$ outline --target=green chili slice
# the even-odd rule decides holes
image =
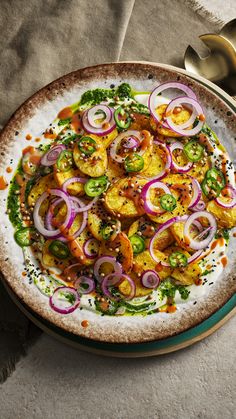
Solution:
[[[92,178],[87,181],[84,186],[85,193],[89,196],[91,197],[95,197],[100,195],[105,191],[107,187],[108,181],[106,176],[102,176],[97,178]]]
[[[67,150],[63,150],[60,154],[57,160],[57,169],[58,167],[59,171],[64,172],[68,171],[73,165],[73,154],[71,151]]]
[[[129,238],[130,241],[133,249],[133,253],[136,254],[138,254],[144,251],[145,249],[145,242],[143,238],[135,234]]]
[[[21,228],[15,232],[14,237],[17,244],[22,247],[28,246],[32,245],[36,231],[33,227],[25,227]]]
[[[49,252],[54,256],[57,258],[62,259],[66,259],[69,255],[70,253],[68,248],[64,243],[59,240],[55,240],[51,242],[48,248]]]
[[[84,137],[82,137],[78,143],[78,147],[80,151],[86,155],[90,156],[91,155],[95,152],[97,148],[96,147],[96,141],[90,137],[86,136]]]
[[[131,123],[131,119],[127,111],[126,111],[121,107],[120,107],[116,109],[114,113],[114,118],[117,126],[122,129],[128,129]]]
[[[186,255],[180,252],[174,252],[169,256],[169,260],[170,266],[174,268],[183,267],[187,266],[188,262]]]
[[[110,239],[110,238],[112,235],[114,231],[112,227],[112,225],[115,223],[111,221],[111,222],[103,226],[101,230],[101,234],[103,239],[106,240]]]
[[[204,148],[199,142],[195,140],[191,140],[191,141],[184,145],[184,151],[189,161],[193,162],[197,162],[198,161],[202,158],[204,150]]]
[[[172,211],[176,208],[177,202],[176,204],[176,200],[174,196],[170,194],[165,194],[161,196],[160,200],[160,204],[163,209],[167,211]]]
[[[131,156],[127,156],[124,163],[125,169],[128,172],[137,172],[142,170],[144,166],[144,161],[143,157],[136,153]]]
[[[223,173],[218,169],[214,167],[213,168],[207,171],[205,176],[207,183],[208,186],[212,189],[217,192],[220,190],[220,191],[224,188],[226,183],[225,180]]]

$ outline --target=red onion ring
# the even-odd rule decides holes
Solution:
[[[74,196],[70,196],[70,198],[74,203],[78,203],[79,205],[79,207],[75,209],[77,213],[86,211],[90,210],[97,201],[98,201],[99,197],[99,196],[96,197],[86,205],[85,204],[80,198]]]
[[[139,131],[135,130],[128,130],[128,131],[120,133],[111,144],[110,149],[110,154],[111,158],[119,163],[123,163],[125,159],[125,157],[122,157],[117,154],[117,149],[123,139],[124,138],[129,137],[133,137],[137,138],[137,142],[138,141],[140,145],[142,141],[142,137]],[[140,150],[142,151],[138,152],[139,155],[143,155],[146,150]]]
[[[196,179],[192,177],[192,183],[193,191],[193,195],[188,208],[191,209],[192,209],[199,203],[202,193],[200,185],[197,179]]]
[[[187,86],[181,83],[175,82],[168,82],[160,85],[154,89],[151,93],[149,97],[148,105],[150,112],[155,120],[159,123],[161,122],[162,126],[166,128],[169,128],[167,124],[162,122],[161,119],[157,113],[156,110],[155,100],[157,96],[165,90],[170,89],[177,89],[182,91],[183,92],[190,98],[196,99],[196,96],[194,92]]]
[[[36,229],[44,236],[50,238],[57,238],[61,236],[61,232],[62,230],[70,228],[73,222],[75,217],[75,213],[74,208],[71,202],[69,195],[63,191],[55,188],[50,190],[50,192],[44,192],[37,200],[34,208],[33,215],[34,224]],[[44,227],[40,217],[39,212],[41,205],[46,198],[51,195],[55,195],[58,196],[64,200],[66,204],[67,208],[67,214],[65,220],[62,224],[60,229],[50,230]]]
[[[56,163],[57,160],[61,152],[66,149],[65,145],[61,144],[55,146],[50,149],[42,156],[41,161],[41,165],[46,166],[50,166]]]
[[[68,179],[63,183],[62,188],[62,190],[65,192],[67,192],[67,187],[72,183],[81,183],[83,184],[87,182],[88,178],[76,177],[72,177]]]
[[[83,275],[76,279],[74,286],[79,294],[88,294],[92,292],[95,288],[95,281],[91,278]],[[83,285],[84,284],[85,284],[89,287],[88,288],[84,288]]]
[[[120,282],[123,279],[128,281],[130,286],[131,290],[129,295],[124,297],[127,300],[131,300],[135,295],[136,287],[134,282],[128,275],[124,274],[117,275],[116,273],[112,273],[114,274],[110,274],[105,277],[104,278],[101,284],[101,287],[104,295],[108,297],[110,299],[116,301],[118,301],[120,298],[113,296],[108,289],[109,286],[113,286]]]
[[[141,282],[144,287],[152,289],[157,288],[160,282],[160,278],[158,274],[153,270],[147,270],[145,271],[144,271],[141,278]]]
[[[103,280],[103,277],[100,276],[99,271],[100,268],[103,263],[109,263],[113,266],[114,272],[114,274],[119,275],[123,274],[122,273],[122,267],[120,263],[116,261],[116,258],[112,256],[106,255],[98,258],[94,265],[94,273],[95,277],[99,283]]]
[[[197,116],[202,115],[204,114],[203,110],[200,104],[195,99],[187,97],[179,97],[171,101],[166,109],[166,114],[171,116],[167,116],[165,119],[168,126],[171,130],[183,136],[191,136],[195,135],[200,132],[201,129],[204,123],[204,120],[199,119],[197,124],[194,128],[190,129],[186,129],[186,125],[188,122],[190,126],[194,115],[194,120],[195,120]],[[192,115],[187,122],[183,124],[179,124],[179,125],[174,123],[171,117],[172,112],[176,106],[182,106],[182,103],[192,105],[195,111],[196,112],[193,111]]]
[[[150,193],[151,189],[155,188],[156,189],[161,189],[163,190],[165,194],[172,194],[167,186],[167,185],[162,182],[158,181],[155,179],[149,182],[143,186],[142,191],[140,196],[143,201],[143,205],[144,209],[148,214],[155,215],[164,213],[166,211],[156,206],[151,203],[150,197]]]
[[[189,162],[184,166],[179,166],[174,160],[173,151],[177,149],[183,150],[184,147],[182,143],[177,141],[173,143],[169,146],[172,156],[172,161],[171,168],[172,168],[180,173],[185,173],[192,169],[193,163],[194,162]]]
[[[221,200],[220,196],[218,196],[215,200],[217,204],[223,208],[233,208],[236,204],[236,189],[231,185],[227,185],[223,190],[223,191],[227,189],[228,190],[230,191],[231,195],[231,202],[227,203]],[[222,190],[221,193],[222,195]]]
[[[166,154],[166,163],[164,169],[157,175],[153,178],[151,179],[159,180],[163,179],[169,172],[172,164],[172,157],[171,152],[169,146],[163,143],[156,139],[155,141],[154,139],[154,145],[155,143],[161,146],[164,150]]]
[[[62,286],[57,288],[52,295],[49,300],[49,303],[52,309],[58,313],[63,314],[68,314],[73,312],[79,306],[80,302],[80,297],[76,289],[75,289],[71,287]],[[75,299],[74,303],[69,303],[69,302],[65,297],[64,302],[66,301],[70,304],[69,305],[61,307],[60,298],[60,293],[64,294],[63,293],[63,292],[66,294],[70,293]]]
[[[186,243],[188,243],[189,247],[196,250],[201,250],[207,247],[212,240],[216,232],[217,228],[217,224],[214,216],[210,213],[206,211],[200,211],[194,213],[189,216],[187,221],[185,222],[184,231],[184,235]],[[201,241],[200,242],[190,236],[190,227],[194,221],[202,217],[207,218],[210,224],[211,229],[209,234],[207,238]]]
[[[138,148],[140,145],[140,141],[135,137],[132,136],[128,137],[125,141],[123,145],[123,147],[130,150],[136,148]]]
[[[85,131],[92,134],[95,134],[99,136],[103,136],[110,133],[111,132],[115,129],[116,125],[116,124],[113,117],[113,112],[109,122],[106,122],[110,125],[109,126],[108,128],[101,129],[103,128],[95,128],[90,125],[88,121],[88,110],[84,112],[82,118],[82,124]]]
[[[103,128],[103,124],[108,123],[111,121],[112,116],[112,112],[110,108],[106,105],[100,104],[99,105],[95,105],[95,106],[87,110],[87,119],[90,126],[97,129],[101,129]],[[98,123],[94,121],[100,118],[99,117],[99,116],[95,114],[99,111],[101,111],[105,114],[105,118],[102,122]]]
[[[149,243],[149,251],[152,258],[158,263],[162,262],[161,263],[162,265],[168,267],[170,266],[169,263],[162,261],[156,257],[154,248],[155,240],[159,234],[160,234],[168,228],[177,221],[181,221],[176,219],[178,218],[176,217],[174,217],[170,219],[157,228],[157,229],[154,235],[151,239]]]
[[[204,201],[203,200],[199,200],[199,201],[195,206],[190,209],[195,212],[200,211],[201,211],[205,210],[206,206]]]
[[[98,240],[94,238],[90,238],[84,243],[83,248],[84,253],[86,257],[90,259],[94,259],[98,256],[99,248],[99,244]],[[94,244],[95,242],[95,247],[97,244],[97,251],[95,253],[91,252],[91,251],[89,247],[93,241]]]

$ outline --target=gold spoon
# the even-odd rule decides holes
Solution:
[[[186,70],[195,74],[200,75],[217,84],[232,95],[236,95],[236,18],[224,26],[220,34],[221,35],[213,34],[206,34],[199,37],[201,41],[205,44],[208,49],[209,53],[207,57],[203,58],[190,46],[186,49],[184,60]]]

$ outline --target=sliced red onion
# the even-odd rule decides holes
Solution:
[[[217,204],[223,208],[233,208],[236,204],[236,190],[233,186],[229,185],[228,185],[221,191],[221,195],[223,191],[228,190],[230,192],[231,196],[230,195],[231,201],[227,203],[227,202],[222,201],[220,196],[218,196],[215,200]]]
[[[92,292],[95,288],[95,282],[93,279],[86,276],[79,276],[81,277],[77,278],[74,284],[74,286],[80,295],[81,294],[88,294]]]
[[[169,128],[167,124],[164,122],[162,122],[160,116],[157,114],[155,101],[157,96],[164,91],[168,89],[177,89],[183,92],[190,98],[196,99],[196,96],[194,92],[187,86],[181,83],[175,82],[168,82],[160,85],[154,89],[151,93],[149,97],[148,105],[150,112],[156,121],[159,123],[161,122],[162,126],[166,128]]]
[[[99,197],[99,196],[96,197],[86,205],[80,198],[74,196],[70,196],[70,198],[74,203],[78,203],[79,206],[76,209],[76,211],[77,213],[86,211],[90,210],[97,201],[98,201]]]
[[[150,195],[151,189],[161,189],[163,190],[165,194],[172,194],[167,186],[167,185],[162,182],[158,181],[157,182],[155,178],[154,180],[152,180],[146,184],[145,184],[143,188],[140,196],[143,201],[143,206],[145,211],[149,214],[154,215],[161,214],[165,212],[166,211],[161,208],[156,206],[151,202]]]
[[[160,278],[158,274],[153,270],[147,270],[142,273],[141,281],[142,285],[146,288],[150,288],[152,289],[157,288],[160,282]]]
[[[133,130],[128,130],[128,131],[120,133],[115,139],[112,143],[110,147],[110,154],[111,158],[119,163],[123,163],[125,159],[125,157],[121,157],[118,153],[117,155],[117,150],[119,147],[121,142],[124,138],[128,138],[133,137],[136,139],[139,144],[141,144],[142,140],[142,137],[139,131]],[[143,155],[145,151],[146,150],[140,150],[142,151],[138,152],[139,155]]]
[[[111,109],[108,106],[100,104],[99,105],[95,105],[95,106],[87,110],[87,119],[90,126],[94,128],[101,129],[103,128],[103,124],[108,123],[110,122],[112,117],[112,113]],[[106,117],[104,118],[103,119],[102,122],[98,122],[96,121],[103,118],[100,118],[99,119],[99,115],[101,114]],[[100,114],[97,113],[100,111]]]
[[[200,185],[197,179],[196,179],[192,177],[192,183],[193,191],[193,195],[188,208],[191,209],[192,209],[199,203],[202,193]]]
[[[84,243],[83,247],[84,253],[87,258],[92,259],[96,258],[98,256],[99,248],[99,244],[98,240],[94,238],[90,238]],[[95,248],[95,252],[91,250],[91,246],[94,251],[94,246]]]
[[[184,166],[179,166],[174,160],[174,158],[173,151],[177,149],[183,150],[184,147],[182,143],[177,141],[173,143],[169,147],[172,154],[172,161],[171,168],[173,168],[180,173],[185,173],[192,169],[193,163],[194,162],[189,162]]]
[[[186,125],[190,126],[192,123],[196,118],[196,117],[204,114],[203,110],[200,104],[195,99],[187,97],[180,97],[175,99],[171,101],[166,110],[166,115],[170,115],[165,118],[165,119],[168,126],[171,130],[183,136],[191,136],[195,135],[200,132],[202,127],[204,123],[204,120],[202,120],[198,119],[198,123],[197,124],[194,128],[190,129],[186,129]],[[185,104],[189,104],[193,106],[193,112],[191,116],[187,122],[183,124],[175,124],[172,119],[171,115],[174,108],[178,106],[182,106],[183,102]]]
[[[82,222],[78,230],[74,233],[73,234],[73,239],[76,239],[83,231],[86,228],[88,219],[88,214],[86,210],[80,211],[79,212],[79,208],[77,208],[76,211],[76,215],[80,212],[82,212],[83,217]],[[85,205],[84,204],[79,198],[75,197],[71,197],[71,200],[76,202],[80,204],[80,205],[82,209]],[[59,239],[63,241],[67,241],[67,238],[65,237],[63,237]]]
[[[57,160],[61,152],[66,149],[66,146],[62,144],[60,144],[53,147],[44,154],[41,159],[41,165],[46,166],[50,166],[56,163]]]
[[[67,192],[67,190],[68,186],[72,183],[81,183],[83,184],[87,182],[88,178],[77,177],[73,177],[68,179],[63,183],[62,188],[62,190],[66,192]]]
[[[99,274],[99,270],[102,264],[107,263],[111,264],[114,270],[113,274],[120,275],[122,274],[122,267],[120,263],[116,261],[116,258],[112,256],[106,255],[98,258],[94,265],[94,274],[96,278],[99,283],[102,281],[103,277]]]
[[[53,310],[61,314],[68,314],[73,312],[79,306],[80,302],[80,297],[76,289],[71,287],[62,286],[57,288],[52,295],[49,300],[50,305]],[[65,296],[69,296],[73,298],[75,300],[71,303],[67,297]]]
[[[206,211],[200,211],[192,214],[189,217],[185,224],[184,229],[184,235],[186,243],[188,243],[189,247],[196,250],[200,250],[206,248],[208,245],[212,240],[216,232],[217,228],[217,224],[214,216],[210,213]],[[192,238],[190,234],[190,228],[194,221],[202,217],[208,219],[211,229],[209,233],[208,237],[203,240],[199,241],[195,239]]]
[[[70,199],[69,195],[63,191],[55,188],[50,190],[50,192],[44,192],[37,200],[34,208],[33,215],[34,224],[37,230],[44,236],[50,238],[57,238],[61,236],[61,232],[65,229],[69,229],[73,222],[75,217],[75,213],[74,208]],[[54,195],[60,197],[65,201],[67,208],[67,212],[65,220],[61,225],[60,229],[50,230],[44,227],[44,225],[39,214],[39,212],[41,205],[44,201],[49,195]]]
[[[160,263],[164,266],[170,266],[169,263],[159,260],[155,254],[155,248],[154,250],[155,241],[158,235],[160,234],[168,228],[177,221],[177,217],[174,217],[170,219],[157,228],[156,232],[152,238],[151,239],[149,245],[149,250],[151,257],[158,263],[162,262]]]
[[[196,251],[193,255],[189,257],[187,262],[189,263],[187,264],[190,264],[194,262],[201,256],[203,252],[202,250],[197,250],[199,251]]]
[[[140,142],[137,137],[136,137],[131,136],[127,138],[123,144],[123,147],[127,149],[131,150],[135,148],[138,148],[140,146]]]
[[[96,128],[91,125],[90,124],[88,120],[88,111],[90,110],[88,110],[83,113],[82,120],[83,127],[86,132],[100,136],[103,136],[108,134],[114,130],[116,126],[116,125],[115,121],[113,117],[113,113],[111,110],[111,117],[109,121],[105,123],[109,125],[109,127],[107,128]]]
[[[195,206],[190,209],[195,212],[199,211],[203,211],[206,207],[206,205],[204,201],[203,200],[199,200],[199,201]]]
[[[111,273],[113,274],[108,274],[108,275],[104,277],[101,283],[101,287],[103,294],[113,301],[117,301],[120,299],[111,294],[108,288],[109,286],[113,286],[119,283],[120,283],[122,276],[122,272],[121,274]]]
[[[59,205],[62,201],[63,203],[63,199],[61,198],[56,198],[58,199],[54,199],[49,207],[44,220],[46,229],[51,230],[55,230],[52,224],[52,220],[54,216],[54,210],[58,204]]]

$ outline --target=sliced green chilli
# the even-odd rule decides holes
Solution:
[[[59,171],[64,172],[68,171],[73,165],[73,154],[71,151],[67,150],[63,150],[60,154],[57,160],[57,167]]]
[[[176,207],[177,203],[175,197],[173,195],[169,194],[165,194],[161,196],[160,200],[160,204],[163,209],[167,211],[173,211]]]
[[[110,222],[106,224],[102,227],[101,232],[102,238],[105,240],[109,240],[112,235],[114,231],[112,227],[112,226],[114,223],[115,222]]]
[[[184,267],[187,266],[188,262],[187,256],[184,254],[180,252],[173,252],[169,257],[169,262],[171,267],[174,268]]]
[[[59,240],[55,240],[51,242],[48,248],[49,252],[54,256],[57,258],[62,259],[66,259],[70,254],[69,250],[66,244],[65,244]]]
[[[131,156],[127,156],[124,163],[126,172],[138,172],[142,170],[144,166],[144,161],[143,157],[138,154],[135,153]]]
[[[90,137],[86,136],[84,137],[82,137],[78,143],[78,147],[81,152],[88,156],[92,155],[96,150],[97,149],[96,145],[96,141]]]
[[[117,126],[122,129],[128,129],[131,123],[131,119],[127,111],[126,111],[121,107],[120,107],[116,109],[114,113],[114,118]]]
[[[91,197],[95,197],[101,195],[106,189],[108,184],[108,180],[106,176],[102,176],[97,178],[92,178],[87,181],[84,186],[85,193],[89,196]]]
[[[193,162],[197,162],[198,161],[202,158],[204,150],[204,148],[199,142],[195,140],[191,140],[191,141],[184,145],[184,151],[189,161]]]
[[[138,254],[144,251],[145,249],[145,242],[143,238],[138,235],[135,234],[128,239],[130,240],[133,250],[133,252],[134,254]]]
[[[34,241],[34,238],[36,231],[33,227],[24,227],[17,230],[14,235],[15,240],[18,245],[22,247],[29,246],[31,246]]]

